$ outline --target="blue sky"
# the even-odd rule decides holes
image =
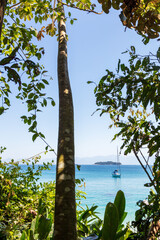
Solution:
[[[68,59],[69,73],[73,95],[75,116],[75,152],[77,157],[82,159],[81,164],[92,163],[86,159],[97,156],[105,156],[116,155],[117,145],[121,144],[117,141],[111,142],[114,134],[116,133],[116,129],[108,129],[110,122],[108,114],[100,118],[98,113],[91,116],[96,109],[95,97],[93,91],[95,85],[88,85],[86,81],[93,81],[97,83],[105,73],[105,69],[108,68],[115,70],[117,66],[118,59],[120,58],[127,62],[127,55],[120,54],[134,44],[139,54],[147,54],[149,51],[155,53],[159,45],[157,41],[153,40],[146,46],[142,43],[142,38],[133,30],[127,29],[125,32],[123,26],[120,21],[118,16],[119,12],[112,11],[107,15],[103,13],[102,15],[89,14],[85,12],[74,10],[72,16],[78,19],[73,26],[67,23],[67,31],[69,39],[68,44]],[[33,143],[31,139],[32,135],[28,132],[28,128],[22,122],[20,118],[25,112],[25,106],[21,103],[15,100],[12,95],[12,105],[9,111],[2,115],[0,121],[0,146],[7,146],[7,150],[4,154],[4,158],[12,158],[16,159],[27,158],[44,150],[45,145],[41,140],[37,140]],[[56,150],[57,148],[58,122],[58,96],[57,73],[57,42],[56,38],[47,36],[38,44],[44,47],[46,52],[42,61],[49,73],[53,78],[47,90],[48,95],[53,97],[56,103],[55,107],[49,107],[43,111],[39,116],[39,130],[45,134],[47,142]],[[42,158],[51,158],[55,159],[55,155],[52,152]],[[130,162],[125,159],[125,164],[129,164]],[[133,159],[132,164],[138,162]]]

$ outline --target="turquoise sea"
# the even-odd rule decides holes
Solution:
[[[111,165],[110,166],[104,165],[106,166],[100,165],[81,165],[80,171],[76,168],[76,178],[84,178],[86,186],[84,188],[84,185],[79,189],[86,192],[86,199],[82,200],[83,207],[86,203],[89,206],[98,205],[99,217],[103,218],[104,213],[106,204],[110,201],[113,202],[117,191],[121,190],[125,193],[126,201],[126,210],[128,213],[127,217],[125,221],[126,222],[134,220],[134,214],[136,209],[138,209],[136,203],[137,201],[146,199],[149,192],[149,188],[143,186],[145,183],[149,182],[149,181],[144,171],[141,166],[135,165],[121,165],[121,178],[116,178],[118,179],[112,177],[112,173],[115,169],[115,166]],[[41,181],[50,181],[55,179],[56,166],[52,166],[50,171],[43,172],[42,176]]]

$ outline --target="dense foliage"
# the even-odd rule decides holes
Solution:
[[[43,183],[38,182],[43,170],[48,170],[51,163],[45,163],[42,165],[34,165],[39,162],[38,157],[28,161],[23,160],[19,163],[12,160],[9,162],[4,162],[1,157],[0,164],[0,194],[1,198],[0,205],[0,233],[7,236],[7,239],[17,239],[22,230],[29,227],[32,220],[38,213],[39,210],[42,215],[46,212],[46,208],[52,215],[54,211],[55,182]],[[3,149],[0,150],[3,151]]]
[[[104,12],[108,14],[110,9],[113,7],[113,8],[117,10],[121,10],[120,18],[124,26],[134,29],[140,34],[144,37],[146,43],[151,39],[157,38],[159,37],[160,27],[160,2],[156,0],[152,0],[148,1],[144,0],[129,0],[131,1],[125,0],[98,0],[98,2],[102,4],[102,8]]]
[[[0,205],[0,239],[13,239],[11,240],[20,239],[51,239],[53,234],[54,218],[55,192],[55,182],[45,182],[41,183],[40,178],[44,170],[49,170],[53,163],[43,163],[43,165],[38,165],[40,156],[30,160],[23,160],[20,162],[15,162],[13,159],[9,162],[3,162],[1,156],[0,167],[0,194],[1,198]],[[79,189],[80,183],[81,185],[84,179],[76,179],[77,189],[76,193],[77,207],[77,218],[78,226],[77,233],[79,237],[84,237],[92,233],[99,234],[102,221],[98,216],[96,210],[98,206],[86,207],[82,207],[81,202],[82,198],[85,198],[85,193]],[[1,148],[1,153],[6,149]]]
[[[0,81],[0,95],[1,101],[0,114],[3,114],[10,106],[10,94],[12,90],[12,81],[16,84],[18,92],[15,97],[26,103],[29,116],[22,116],[24,123],[29,125],[29,130],[34,135],[32,136],[33,142],[38,136],[44,140],[45,136],[37,130],[37,114],[41,111],[41,107],[47,106],[48,99],[54,107],[54,100],[46,95],[45,88],[49,83],[44,67],[40,65],[39,61],[44,53],[44,48],[38,48],[34,42],[36,39],[41,40],[45,33],[51,36],[58,36],[58,22],[69,20],[72,25],[75,19],[71,17],[71,11],[66,18],[63,9],[64,6],[98,14],[95,10],[96,5],[87,0],[79,1],[67,0],[63,2],[59,0],[53,2],[49,0],[37,1],[34,0],[24,1],[8,0],[10,1],[1,1],[0,8],[0,21],[1,51],[0,68],[2,75]],[[8,163],[1,163],[1,194],[3,201],[1,202],[2,220],[1,230],[5,236],[7,232],[9,238],[25,229],[22,234],[21,239],[42,239],[51,237],[54,207],[54,183],[37,186],[36,181],[43,167],[36,168],[34,163],[28,167],[25,175],[18,163],[12,162]],[[151,137],[149,144],[150,156],[158,151],[159,145],[158,141],[159,137],[158,130],[159,125],[154,126],[145,119],[138,121],[131,117],[129,119],[129,125],[125,123],[119,122],[119,116],[122,116],[128,107],[134,106],[134,100],[138,101],[140,95],[140,100],[146,109],[148,102],[154,105],[154,110],[157,121],[159,118],[159,92],[157,72],[160,68],[150,63],[150,58],[145,58],[137,61],[136,66],[132,63],[137,57],[132,47],[130,66],[131,70],[119,62],[119,66],[124,75],[121,80],[125,80],[131,75],[137,75],[139,79],[139,85],[134,85],[135,99],[131,100],[132,96],[131,83],[129,87],[127,101],[111,91],[112,98],[110,113],[115,123],[124,129],[117,136],[121,135],[124,139],[124,144],[121,148],[126,147],[126,154],[132,150],[137,154],[141,146],[148,144],[148,138]],[[159,25],[159,1],[147,1],[143,0],[137,1],[120,1],[100,0],[104,12],[108,13],[111,6],[115,9],[121,8],[122,12],[120,17],[123,24],[127,27],[134,28],[145,37],[146,43],[151,38],[157,38],[160,32]],[[101,221],[99,221],[91,227],[88,218],[92,215],[96,216],[94,207],[83,212],[79,212],[80,216],[76,216],[78,220],[79,234],[83,235],[92,233],[93,228],[99,231],[97,226],[101,226]],[[143,83],[142,78],[146,78],[144,82],[148,82],[154,70],[154,87],[149,82],[143,90]],[[151,178],[151,183],[155,188],[158,194],[157,180],[156,184],[153,178]],[[26,20],[34,22],[36,29],[32,28],[29,23],[23,24]],[[147,94],[152,86],[155,93],[151,96]],[[141,76],[137,73],[141,65],[144,72]],[[122,93],[123,86],[116,82],[119,87],[118,91]],[[108,71],[109,78],[115,78],[114,74]],[[74,165],[74,147],[70,150],[73,152],[72,165]],[[67,167],[65,172],[69,172],[75,167]],[[149,65],[151,68],[147,74],[144,73]],[[64,159],[64,149],[62,149],[61,159]],[[68,229],[66,239],[72,234]],[[74,169],[70,177],[74,180]],[[46,226],[46,233],[42,227],[42,225]],[[47,207],[52,214],[45,211]],[[157,58],[159,62],[159,52],[157,52]],[[102,83],[101,88],[105,87],[103,80]],[[63,224],[61,223],[60,229],[63,230]],[[38,214],[34,220],[32,221],[34,215]],[[73,188],[68,184],[67,189]],[[39,23],[43,26],[39,30]],[[65,207],[69,201],[65,200]],[[136,127],[140,125],[141,131]],[[159,175],[156,170],[155,177]],[[71,217],[66,221],[71,222]],[[119,104],[117,109],[115,102]],[[63,139],[69,139],[63,135]],[[130,123],[134,125],[133,130]],[[72,155],[68,153],[67,158]],[[72,193],[72,200],[75,196]],[[138,92],[140,87],[142,92]],[[73,124],[69,124],[73,129]],[[146,165],[148,168],[148,163],[146,160]],[[62,190],[57,185],[57,189]],[[63,194],[64,199],[67,194]],[[76,230],[76,220],[74,223]],[[64,99],[61,95],[60,100]],[[122,134],[126,131],[127,135]],[[58,147],[62,146],[59,142]],[[64,68],[59,71],[63,72]],[[66,35],[64,38],[66,43]],[[67,162],[65,159],[65,167]],[[44,168],[48,168],[47,164]],[[63,213],[67,211],[67,207]]]
[[[113,139],[120,137],[122,141],[121,151],[122,149],[126,155],[133,152],[149,178],[150,182],[144,185],[153,188],[150,193],[146,201],[138,201],[139,210],[136,213],[136,218],[132,225],[137,228],[137,233],[132,234],[129,239],[149,239],[152,237],[159,238],[160,230],[159,223],[160,217],[159,213],[160,175],[160,159],[159,155],[160,143],[159,139],[160,113],[159,102],[160,104],[159,93],[160,85],[159,87],[160,57],[160,49],[158,49],[157,53],[146,56],[142,56],[137,54],[134,46],[128,51],[130,57],[129,61],[129,65],[123,63],[119,60],[116,74],[108,70],[106,75],[101,79],[95,90],[96,101],[99,108],[97,110],[101,111],[101,115],[107,112],[114,123],[110,127],[114,126],[120,129]],[[151,156],[155,158],[153,168],[151,168],[149,160]]]

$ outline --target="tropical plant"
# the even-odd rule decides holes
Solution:
[[[160,169],[160,157],[156,157],[156,159],[153,166],[153,175],[154,177],[153,182],[150,182],[144,185],[147,187],[154,187],[155,185],[155,189],[150,189],[150,191],[148,197],[144,200],[142,200],[138,201],[137,206],[138,204],[138,209],[135,213],[135,221],[132,222],[132,226],[138,231],[136,233],[132,233],[132,238],[130,239],[138,239],[142,240],[147,239],[147,240],[152,239],[159,239],[160,235],[160,196],[159,198],[160,192],[159,186],[160,182],[160,177],[159,173]]]
[[[20,54],[23,55],[26,50],[27,52],[24,57],[24,62],[22,65],[22,69],[29,66],[25,63],[30,63],[31,67],[35,66],[28,58],[34,56],[40,58],[41,57],[36,47],[31,42],[31,37],[36,36],[39,41],[43,36],[44,32],[52,36],[58,33],[55,25],[57,20],[58,26],[59,53],[58,62],[58,72],[60,104],[59,126],[59,130],[57,162],[56,193],[54,235],[55,238],[76,239],[76,214],[75,191],[75,177],[74,154],[74,137],[73,114],[73,105],[67,66],[67,45],[65,27],[66,15],[65,17],[63,6],[65,4],[60,1],[55,1],[52,7],[52,1],[42,1],[44,2],[30,1],[18,2],[10,0],[6,6],[5,13],[7,17],[4,17],[1,41],[4,54],[11,54],[14,47],[20,44]],[[23,92],[17,96],[22,100],[27,98],[28,109],[31,113],[31,116],[22,116],[22,120],[29,125],[29,131],[33,133],[32,139],[35,140],[38,136],[44,140],[44,135],[37,130],[37,112],[41,110],[37,107],[38,99],[34,93],[35,89],[37,94],[43,101],[39,104],[46,106],[47,104],[46,98],[44,98],[44,92],[42,95],[39,90],[44,89],[44,84],[49,84],[46,80],[40,79],[45,83],[39,82],[37,79],[37,72],[29,68],[27,71],[31,79],[31,83],[23,83],[22,88]],[[72,1],[67,1],[66,4],[68,7],[73,7],[90,12],[94,12],[94,5],[92,5],[90,1],[72,3]],[[45,25],[37,34],[35,29],[26,27],[23,22],[23,20],[30,20],[35,19],[35,23],[41,23],[49,19],[51,20],[51,23]],[[10,73],[12,70],[12,79],[16,79],[18,77],[16,71],[9,69]],[[7,85],[2,93],[5,94],[9,92],[9,86]],[[4,107],[4,101],[2,101],[2,113],[6,110]],[[6,80],[3,76],[3,84],[6,85]],[[9,97],[7,97],[6,105],[9,101]],[[71,19],[71,24],[73,24],[74,19]],[[69,18],[71,18],[71,14],[69,11]],[[8,21],[8,16],[12,20]],[[9,23],[13,20],[13,24]],[[40,75],[39,70],[38,75]]]
[[[105,240],[127,239],[129,235],[132,232],[127,228],[129,227],[124,227],[124,225],[122,224],[127,214],[125,211],[125,198],[124,193],[120,190],[119,190],[116,195],[114,202],[114,203],[109,202],[106,207],[105,211],[104,220],[102,231],[102,239]]]
[[[129,1],[125,0],[98,0],[98,2],[102,4],[102,8],[105,13],[108,14],[111,8],[114,8],[116,10],[121,10],[120,18],[124,26],[128,27],[129,28],[134,29],[140,34],[143,36],[146,43],[151,39],[158,38],[159,36],[160,29],[159,24],[160,26],[160,20],[159,16],[160,12],[160,2],[155,0],[151,0],[147,1],[143,0],[139,0],[139,1],[135,0]]]
[[[58,65],[59,97],[60,101],[59,122],[59,134],[58,143],[57,166],[56,191],[54,237],[55,239],[76,239],[76,218],[75,195],[75,177],[74,154],[74,131],[73,108],[72,96],[68,74],[67,63],[67,50],[65,25],[66,17],[64,13],[63,5],[73,8],[95,13],[95,4],[92,4],[89,0],[81,1],[80,0],[63,2],[60,0],[54,2],[53,7],[51,1],[36,1],[32,0],[19,2],[10,0],[4,8],[7,17],[3,20],[4,11],[2,12],[1,23],[3,22],[3,28],[1,40],[2,43],[3,53],[10,55],[15,47],[19,47],[20,42],[20,55],[25,51],[29,51],[25,55],[24,67],[28,67],[28,59],[33,55],[39,59],[40,57],[36,47],[31,43],[32,35],[37,36],[38,40],[39,40],[43,37],[45,32],[52,36],[57,34],[56,21],[58,22],[58,32],[59,50]],[[40,105],[45,106],[47,105],[44,95],[38,92],[44,88],[44,84],[39,82],[36,77],[40,75],[37,70],[37,65],[33,64],[33,62],[29,62],[33,71],[31,71],[30,66],[27,72],[32,80],[30,84],[23,83],[24,94],[17,96],[21,99],[27,99],[28,109],[31,113],[30,117],[23,116],[24,122],[30,125],[29,131],[33,132],[33,141],[39,136],[44,140],[44,135],[40,132],[37,131],[36,113],[40,110],[37,106],[37,95],[44,100]],[[34,19],[36,23],[42,24],[43,21],[50,19],[50,23],[47,22],[46,26],[43,26],[37,35],[36,30],[30,28],[26,29],[24,23],[21,23],[19,19],[26,20]],[[18,78],[17,73],[13,68],[17,68],[14,64],[14,67],[6,68],[10,80]],[[4,96],[8,92],[5,79],[3,77],[3,83],[5,86],[5,91],[2,91]],[[107,13],[106,6],[110,1],[102,2],[102,6]],[[72,25],[74,20],[71,17],[71,12],[68,13]],[[4,102],[2,102],[2,113],[5,111]],[[137,10],[134,5],[130,5],[131,10]],[[5,103],[9,107],[8,97],[7,95]],[[125,4],[124,9],[128,9],[129,6]],[[153,35],[157,37],[158,29]],[[13,24],[8,21],[8,17],[12,20]],[[158,5],[153,5],[154,11]],[[36,88],[36,96],[33,94]],[[126,17],[128,17],[125,11],[124,13]],[[144,4],[143,9],[147,8]],[[119,4],[117,0],[115,4]],[[47,84],[44,78],[44,83]],[[157,21],[156,17],[153,18]]]
[[[19,231],[17,235],[13,235],[15,240],[17,236],[19,240],[37,240],[35,239],[48,240],[53,239],[53,229],[54,223],[53,214],[49,213],[47,208],[45,213],[43,206],[42,205],[42,201],[40,198],[39,203],[39,205],[37,211],[37,215],[32,221],[29,227],[27,227],[20,233]],[[95,211],[97,207],[98,206],[92,206],[90,209],[87,205],[87,208],[82,208],[81,206],[81,210],[77,212],[78,225],[76,226],[78,227],[77,232],[78,239],[83,239],[81,238],[89,234],[90,236],[94,234],[98,234],[96,236],[101,232],[102,220],[97,216]]]
[[[78,237],[85,237],[89,235],[89,236],[93,234],[99,235],[101,230],[102,225],[102,221],[98,216],[96,211],[98,207],[99,206],[93,206],[89,208],[87,205],[86,208],[83,208],[81,205],[81,210],[77,210],[77,233]]]
[[[40,179],[42,171],[49,170],[49,167],[53,164],[49,163],[45,163],[42,165],[38,165],[40,157],[38,154],[34,159],[23,160],[18,162],[12,160],[9,162],[3,162],[1,156],[0,169],[0,180],[1,178],[0,187],[1,202],[0,205],[0,238],[5,237],[3,238],[8,240],[21,239],[37,239],[42,238],[47,239],[52,237],[53,233],[54,220],[55,192],[55,182],[45,182],[41,183]],[[87,210],[81,207],[81,202],[82,198],[85,198],[85,193],[77,188],[76,194],[77,208],[81,208],[81,210],[77,211],[77,218],[79,219],[78,232],[78,236],[82,235],[80,230],[89,217],[91,217],[93,222],[96,218],[100,220],[96,214],[95,209],[98,207],[88,208]],[[89,220],[87,225],[88,229],[87,233],[92,233],[92,227],[88,224],[92,221]],[[82,184],[83,179],[76,179],[77,186]],[[1,154],[5,149],[6,148],[1,148]],[[86,214],[88,211],[88,215]]]
[[[9,162],[5,162],[0,159],[0,194],[1,198],[0,205],[0,231],[7,236],[7,239],[14,239],[14,236],[18,234],[24,229],[28,228],[32,220],[38,213],[39,209],[41,209],[41,214],[45,213],[47,208],[54,217],[54,208],[55,186],[55,182],[40,184],[38,181],[43,171],[49,169],[49,166],[53,163],[45,163],[42,165],[34,165],[38,163],[39,159],[37,158],[31,161],[29,160],[25,161],[23,159],[21,163],[12,160]],[[22,164],[28,164],[26,165],[20,165]]]
[[[123,143],[120,149],[125,149],[125,155],[133,151],[138,161],[143,165],[138,155],[141,155],[142,160],[144,160],[144,164],[148,169],[148,175],[151,181],[153,180],[153,173],[148,163],[149,159],[145,159],[141,148],[147,148],[149,157],[150,157],[158,153],[159,147],[159,118],[160,114],[159,101],[159,73],[160,69],[159,62],[160,61],[159,48],[156,54],[151,54],[147,56],[142,56],[137,54],[134,46],[132,46],[130,51],[128,51],[130,56],[129,62],[129,66],[123,63],[119,60],[116,74],[108,70],[106,75],[101,80],[95,90],[96,102],[99,107],[97,110],[101,111],[101,115],[105,113],[109,113],[110,117],[113,120],[113,124],[109,127],[115,126],[121,129],[113,138],[122,137]],[[157,122],[155,125],[151,117],[153,116]]]
[[[20,240],[48,240],[52,239],[53,231],[53,218],[51,214],[46,214],[46,216],[42,215],[37,215],[35,219],[33,219],[31,225],[30,229],[24,230],[20,238]]]
[[[125,198],[124,193],[120,190],[119,190],[116,195],[114,202],[114,203],[109,202],[106,206],[103,223],[100,219],[100,222],[99,220],[94,223],[90,225],[90,229],[92,229],[93,230],[89,232],[92,233],[87,237],[83,238],[86,240],[94,240],[98,239],[107,240],[127,240],[130,235],[132,232],[127,224],[126,228],[123,223],[124,219],[126,218],[127,214],[125,211]],[[91,209],[87,209],[87,211],[82,213],[82,217],[84,216],[86,219],[86,215],[89,216],[89,210]],[[88,233],[86,228],[87,224],[85,224],[82,231]],[[96,210],[97,206],[90,208]]]
[[[137,233],[133,234],[135,239],[151,239],[159,236],[159,222],[160,218],[159,213],[159,186],[160,182],[159,175],[159,171],[160,167],[159,162],[159,150],[160,146],[159,141],[159,124],[160,114],[159,101],[160,103],[159,94],[159,76],[160,68],[159,64],[160,60],[160,49],[158,49],[157,53],[146,56],[137,55],[135,48],[132,46],[130,51],[126,51],[130,53],[129,65],[122,64],[120,60],[118,61],[117,75],[107,69],[107,75],[102,78],[98,86],[96,87],[95,92],[97,99],[97,105],[101,106],[103,107],[98,109],[101,110],[101,114],[108,112],[113,122],[113,126],[119,127],[120,131],[114,136],[114,140],[119,136],[122,140],[121,150],[124,149],[124,154],[128,154],[132,151],[146,173],[150,181],[144,186],[153,187],[146,201],[138,201],[139,210],[136,213],[136,218],[133,224],[137,229]],[[155,160],[152,168],[149,161],[151,156],[155,158]]]

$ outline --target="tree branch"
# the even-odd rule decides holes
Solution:
[[[146,173],[149,179],[153,185],[156,191],[156,187],[153,180],[148,172],[142,163],[136,151],[134,145],[133,147],[133,151],[138,161]]]
[[[143,158],[146,164],[146,170],[147,168],[148,167],[153,177],[153,172],[151,168],[148,163],[149,163],[149,156],[147,160],[146,159],[143,154],[141,150],[139,150],[141,155]]]
[[[23,2],[19,2],[15,4],[11,6],[9,7],[12,8],[13,8],[21,4]]]
[[[53,8],[53,12],[52,23],[52,27],[54,30],[54,21],[55,23],[54,14],[56,2],[56,0],[54,0]]]
[[[55,151],[47,142],[38,132],[38,130],[36,126],[36,131],[37,133],[39,138],[51,149],[51,152],[52,150],[57,157],[57,155]],[[35,115],[37,119],[37,112],[35,109]]]
[[[93,10],[89,9],[83,9],[79,8],[74,5],[70,5],[66,3],[62,2],[62,5],[64,5],[68,7],[74,8],[78,10],[86,11],[90,13],[98,14],[99,15],[103,13],[103,11],[101,12],[97,12]]]
[[[2,29],[3,21],[5,10],[6,4],[6,0],[0,0],[0,39],[1,37]]]
[[[39,135],[38,136],[51,150],[52,151],[53,151],[56,156],[57,156],[57,155],[55,151],[44,139],[44,138]]]
[[[41,152],[37,154],[26,159],[24,160],[27,161],[36,157],[46,152],[44,151],[42,152]],[[21,161],[20,160],[20,162],[21,162]]]

